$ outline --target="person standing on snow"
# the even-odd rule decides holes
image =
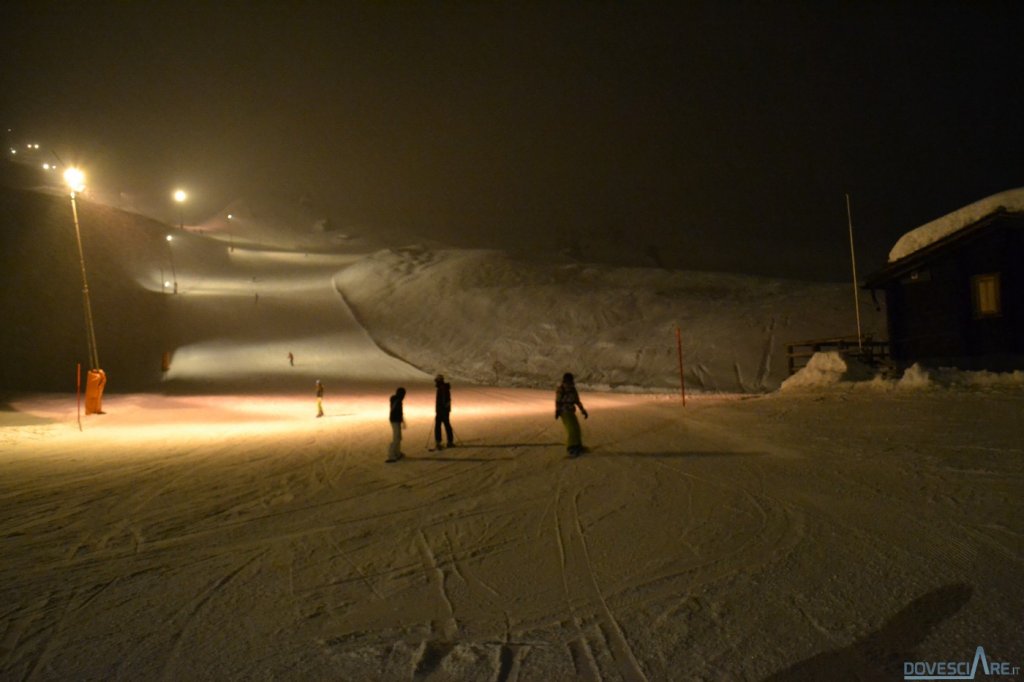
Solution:
[[[402,430],[405,426],[403,410],[403,401],[407,390],[403,387],[399,387],[394,395],[390,397],[390,408],[389,419],[392,429],[393,439],[389,447],[387,462],[394,462],[405,456],[401,451]]]
[[[573,373],[565,373],[562,382],[558,387],[556,391],[555,420],[561,419],[567,435],[567,450],[570,457],[578,457],[584,450],[582,442],[580,425],[575,413],[577,405],[586,420],[589,416],[587,411],[581,403],[574,381]]]
[[[320,380],[316,380],[316,396],[317,408],[318,412],[316,416],[318,418],[324,416],[323,401],[324,387]]]
[[[453,431],[450,422],[451,400],[450,384],[445,381],[443,375],[439,374],[435,378],[436,393],[434,434],[435,440],[435,449],[440,450],[442,446],[441,437],[441,427],[444,426],[447,439],[447,448],[454,447]]]

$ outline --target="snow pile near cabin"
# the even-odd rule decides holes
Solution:
[[[900,379],[896,383],[897,388],[906,390],[923,389],[932,386],[931,376],[929,372],[919,364],[915,363],[911,367],[907,368]]]
[[[923,225],[903,235],[891,249],[888,260],[891,263],[906,257],[964,228],[1001,209],[1014,212],[1024,211],[1024,187],[1001,192],[980,200]]]
[[[1024,371],[1017,370],[1011,373],[1000,373],[985,371],[965,371],[954,368],[926,368],[916,363],[904,370],[898,378],[885,377],[880,369],[876,369],[838,352],[816,352],[804,367],[781,383],[780,391],[791,393],[821,391],[829,389],[883,391],[918,391],[934,389],[978,390],[1003,389],[1015,390],[1024,389]]]
[[[562,263],[543,263],[492,250],[432,250],[420,246],[380,251],[338,272],[334,282],[360,321],[383,348],[429,373],[439,372],[472,383],[513,386],[549,386],[568,370],[575,373],[579,382],[591,388],[674,390],[679,388],[679,363],[675,336],[677,324],[681,331],[687,391],[761,392],[776,389],[787,375],[786,343],[849,333],[854,318],[847,285],[803,282],[733,274]],[[861,311],[866,334],[883,328],[881,315],[867,306]]]
[[[804,390],[835,386],[843,382],[861,381],[873,378],[874,372],[870,367],[836,351],[814,353],[807,365],[782,382],[780,389],[785,391]]]
[[[965,371],[949,367],[931,369],[915,364],[906,370],[895,386],[900,389],[911,389],[944,388],[976,390],[999,389],[1024,389],[1024,371],[1019,370],[1003,373],[984,371]]]

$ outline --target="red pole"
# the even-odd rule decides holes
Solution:
[[[682,404],[685,408],[685,389],[684,370],[680,328],[677,325],[676,334],[678,358],[680,376],[681,392]]]
[[[82,431],[81,418],[81,363],[77,363],[76,380],[77,419],[80,432]]]

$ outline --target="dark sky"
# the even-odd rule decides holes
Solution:
[[[845,277],[849,267],[844,192],[851,192],[861,270],[879,268],[894,240],[911,228],[984,196],[1024,184],[1024,3],[966,2],[607,3],[203,2],[15,2],[3,6],[3,128],[60,148],[124,191],[165,193],[175,183],[190,187],[198,209],[217,210],[236,197],[274,191],[288,196],[306,193],[329,206],[334,223],[368,230],[397,228],[463,245],[517,245],[553,252],[569,246],[591,257],[649,258],[684,267],[761,269],[781,274]]]

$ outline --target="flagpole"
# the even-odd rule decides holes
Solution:
[[[849,193],[845,193],[850,245],[851,262],[853,281],[853,288],[855,307],[857,330],[858,351],[863,351],[862,342],[861,320],[860,316],[859,299],[858,282],[853,235],[851,203]]]

